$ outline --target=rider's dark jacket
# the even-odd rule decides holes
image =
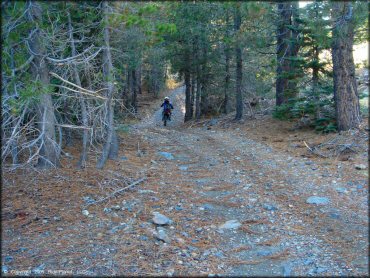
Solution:
[[[174,109],[172,104],[168,101],[166,101],[162,103],[161,107],[163,107],[163,112],[167,109]]]

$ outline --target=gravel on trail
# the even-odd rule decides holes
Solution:
[[[161,120],[161,109],[132,127],[122,144],[121,159],[108,162],[105,170],[78,171],[71,168],[36,173],[28,179],[29,187],[19,188],[18,183],[6,178],[4,194],[10,198],[3,203],[2,273],[24,270],[30,275],[49,275],[48,271],[66,271],[58,275],[145,275],[187,276],[191,275],[226,276],[368,276],[368,194],[367,181],[359,170],[349,178],[340,170],[328,173],[327,167],[297,156],[293,156],[251,139],[238,128],[222,128],[218,119],[207,125],[195,127],[183,124],[184,108],[184,86],[174,90],[170,97],[174,106],[172,120],[165,128]],[[133,183],[145,175],[146,181],[99,204],[93,204],[109,193]],[[34,202],[12,202],[18,198],[25,201],[25,196]],[[137,155],[137,144],[140,140],[141,156]],[[53,188],[46,187],[51,182],[50,177],[54,178]],[[59,203],[59,207],[50,207],[49,202]],[[58,198],[47,198],[54,191]],[[127,173],[136,173],[129,178],[123,175]]]

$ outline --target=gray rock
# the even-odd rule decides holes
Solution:
[[[170,219],[164,215],[160,213],[156,212],[152,213],[154,214],[153,220],[152,218],[154,224],[161,225],[166,225],[170,223],[171,221],[171,219]]]
[[[203,207],[205,210],[209,211],[215,209],[213,208],[215,207],[210,204],[204,204]]]
[[[368,167],[366,165],[362,164],[356,164],[355,167],[355,169],[360,170],[364,170]]]
[[[169,237],[166,232],[166,230],[162,227],[157,227],[157,231],[156,235],[155,235],[157,239],[161,240],[167,243],[170,243],[171,241]]]
[[[112,211],[111,208],[105,208],[102,210],[106,213],[110,213]]]
[[[313,271],[317,274],[324,273],[322,272],[327,272],[328,270],[328,268],[324,267],[316,267],[315,271]]]
[[[111,209],[114,210],[118,211],[122,208],[118,205],[114,205],[116,206],[112,206]]]
[[[223,224],[219,226],[219,229],[235,229],[239,228],[242,224],[237,220],[230,220],[228,221],[227,221]]]
[[[265,210],[272,211],[278,210],[277,207],[276,207],[273,205],[268,204],[264,204],[263,207]]]
[[[145,193],[157,193],[152,190],[138,190],[138,193],[144,194]]]
[[[218,251],[214,253],[214,257],[215,256],[219,258],[224,258],[225,257],[222,251]]]
[[[292,268],[290,264],[284,264],[283,267],[283,276],[286,277],[291,276]]]
[[[345,193],[348,191],[344,188],[338,187],[334,189],[339,193]]]
[[[260,250],[262,251],[258,251],[257,254],[259,256],[267,256],[272,254],[272,251],[270,250]]]
[[[175,207],[176,212],[177,211],[182,211],[183,209],[181,206],[177,205]]]
[[[122,229],[126,228],[128,226],[126,225],[128,224],[124,223],[122,224],[121,224],[112,228],[109,232],[109,233],[113,234]]]
[[[83,210],[82,213],[83,215],[88,216],[89,215],[89,211],[87,210]]]
[[[14,258],[11,256],[5,256],[4,261],[6,263],[10,263],[14,261]]]
[[[95,200],[89,196],[84,196],[86,197],[82,197],[83,199],[86,203],[86,204],[90,204],[95,202]]]
[[[304,265],[309,265],[313,263],[314,263],[313,259],[307,258],[309,259],[305,259],[303,262]]]
[[[184,232],[180,233],[185,237],[188,238],[189,237],[188,233]]]
[[[144,235],[140,235],[139,239],[143,241],[147,241],[148,239],[148,237]]]
[[[120,160],[125,161],[129,159],[125,156],[121,156],[123,157],[120,157]]]
[[[325,205],[329,203],[329,198],[325,197],[312,196],[310,197],[305,201],[309,204],[324,205]]]
[[[171,153],[167,152],[158,152],[158,154],[164,157],[169,160],[173,160],[174,158],[174,157]]]
[[[188,170],[188,166],[179,166],[179,170],[183,171],[187,171]]]
[[[209,125],[212,126],[216,125],[218,122],[218,120],[217,119],[213,119],[209,121]]]

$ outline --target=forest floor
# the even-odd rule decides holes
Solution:
[[[2,200],[2,272],[6,271],[11,275],[39,274],[96,275],[152,275],[187,276],[192,275],[299,276],[368,275],[368,186],[367,121],[361,130],[339,134],[319,135],[310,130],[292,130],[293,123],[274,120],[268,115],[233,123],[231,116],[183,124],[184,102],[183,87],[179,87],[170,95],[175,108],[172,120],[167,127],[162,127],[160,110],[148,115],[140,122],[121,132],[120,159],[108,162],[104,169],[97,170],[92,155],[85,170],[77,170],[75,166],[79,154],[77,145],[68,149],[62,160],[62,168],[53,170],[23,169],[3,173]],[[162,220],[169,224],[161,225],[153,223],[154,211],[163,214]]]

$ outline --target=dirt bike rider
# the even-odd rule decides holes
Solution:
[[[172,112],[171,110],[175,108],[173,106],[170,102],[169,97],[165,97],[164,100],[164,101],[161,106],[162,108],[163,106],[162,116],[162,120],[164,120],[164,117],[165,113],[168,113],[169,117],[169,120],[171,120],[171,116]]]

